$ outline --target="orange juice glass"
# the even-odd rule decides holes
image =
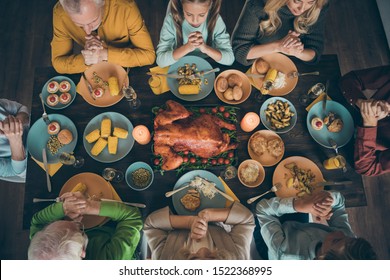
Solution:
[[[336,155],[338,156],[332,157],[324,161],[323,164],[324,168],[327,169],[331,170],[332,169],[337,169],[345,167],[346,163],[346,161],[344,157],[340,155]]]

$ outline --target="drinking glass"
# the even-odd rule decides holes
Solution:
[[[340,169],[345,167],[346,166],[346,162],[345,158],[341,155],[337,155],[337,156],[332,157],[324,161],[323,164],[324,168],[329,170],[336,169]]]
[[[229,180],[235,178],[237,175],[237,168],[233,166],[228,166],[225,168],[226,169],[222,171],[220,175],[224,180]]]
[[[321,94],[324,92],[325,92],[325,87],[322,83],[318,83],[314,85],[308,90],[307,94],[303,94],[299,97],[299,101],[302,105],[306,106],[308,105]]]
[[[259,90],[255,92],[255,101],[259,103],[263,103],[266,99],[267,95],[265,94],[261,94],[263,93]]]
[[[124,177],[124,173],[122,171],[114,169],[115,168],[105,168],[102,173],[103,178],[107,180],[107,181],[118,182],[118,183],[122,181],[123,181]]]
[[[126,99],[129,103],[130,108],[134,110],[138,109],[141,105],[141,102],[138,97],[137,94],[133,88],[129,85],[130,86],[124,86],[122,90],[123,93]]]
[[[58,157],[60,162],[65,165],[73,165],[73,167],[78,168],[82,167],[84,164],[84,158],[80,156],[76,156],[71,153],[63,152],[61,153],[60,153]]]

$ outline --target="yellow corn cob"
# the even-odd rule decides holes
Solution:
[[[104,139],[103,138],[99,138],[91,150],[91,154],[94,156],[96,156],[100,154],[106,146],[108,142]]]
[[[186,95],[195,94],[199,94],[200,88],[198,85],[180,85],[178,89],[179,93],[182,94]]]
[[[278,70],[272,68],[270,69],[269,69],[264,79],[263,85],[262,86],[260,90],[262,94],[268,94],[270,89],[271,89],[276,78],[278,74]]]
[[[108,139],[108,150],[110,154],[115,154],[117,153],[118,137],[114,136],[109,136]]]
[[[128,131],[124,129],[118,127],[114,127],[113,135],[117,137],[122,139],[126,139],[128,135]]]
[[[106,138],[111,135],[111,120],[107,118],[106,118],[102,120],[101,125],[101,135],[99,136]]]
[[[90,143],[95,142],[96,140],[100,138],[100,130],[98,129],[96,129],[94,130],[87,135],[86,134],[85,138],[89,144]]]
[[[73,192],[80,192],[84,194],[86,192],[87,188],[87,186],[83,183],[79,183],[70,191]]]
[[[113,96],[117,96],[119,93],[119,85],[118,78],[114,76],[108,78],[108,81],[110,93]]]

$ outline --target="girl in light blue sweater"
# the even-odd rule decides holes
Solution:
[[[187,54],[205,57],[210,57],[217,62],[221,64],[230,65],[234,62],[234,56],[229,35],[226,31],[226,27],[219,13],[221,5],[221,0],[171,0],[168,6],[167,12],[160,35],[160,40],[157,49],[157,64],[161,67],[165,67],[173,64]]]

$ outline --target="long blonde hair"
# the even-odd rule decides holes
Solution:
[[[212,36],[220,10],[221,6],[221,0],[171,0],[169,4],[168,10],[171,12],[173,19],[176,31],[177,43],[180,47],[183,43],[182,24],[184,20],[183,3],[187,2],[196,4],[199,3],[201,4],[205,3],[209,3],[208,23],[207,27],[208,31],[208,37],[207,44],[211,46],[212,40]]]
[[[281,21],[278,15],[279,9],[286,5],[289,0],[267,0],[267,1],[264,7],[264,12],[268,15],[268,19],[264,20],[260,22],[260,30],[263,35],[271,35],[275,33],[279,29],[281,25]],[[329,0],[316,0],[312,7],[299,16],[295,17],[294,22],[294,30],[299,33],[304,34],[308,33],[310,26],[314,25],[317,21],[319,17],[321,10],[326,4]]]

